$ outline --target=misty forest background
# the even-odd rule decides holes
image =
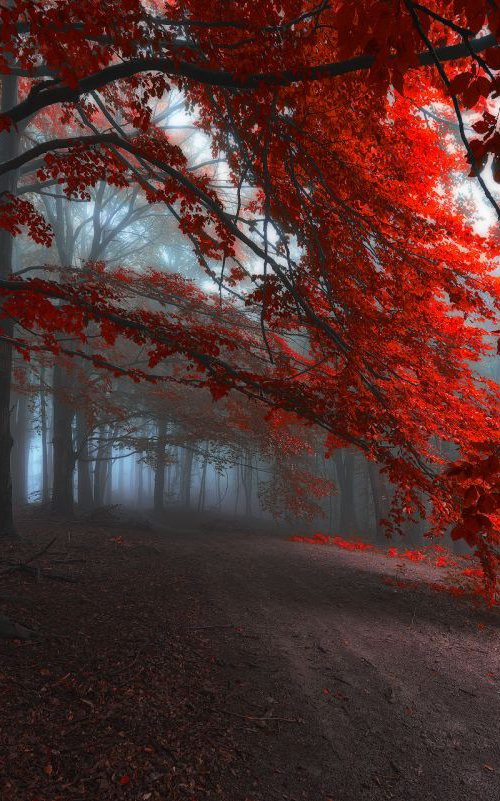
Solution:
[[[245,398],[231,396],[215,404],[208,390],[132,383],[128,378],[111,378],[109,373],[79,359],[32,357],[29,364],[16,354],[11,412],[13,497],[16,506],[36,505],[56,516],[85,515],[117,504],[166,521],[173,510],[244,518],[248,522],[279,520],[304,531],[313,526],[331,534],[358,536],[381,545],[387,542],[381,521],[389,510],[392,488],[379,467],[354,449],[340,449],[325,459],[322,431],[297,426],[280,435],[266,423],[266,410]],[[176,218],[148,202],[138,188],[121,190],[101,184],[90,190],[91,200],[70,201],[54,186],[27,183],[20,174],[18,194],[29,194],[50,222],[56,238],[49,251],[21,235],[14,242],[14,273],[21,275],[51,276],[51,266],[72,271],[90,262],[137,269],[148,268],[180,275],[205,292],[215,289],[198,264],[188,239],[180,232]],[[221,192],[231,192],[225,163],[211,159],[207,141],[186,112],[181,98],[174,98],[158,119],[191,157],[192,168],[213,169],[212,183]],[[420,545],[425,531],[425,521],[416,521],[405,526],[408,544]],[[498,359],[482,365],[484,374],[500,379]],[[129,365],[140,365],[142,354],[130,349]],[[454,458],[453,445],[443,452],[444,457]],[[467,548],[461,543],[451,543],[455,551]]]

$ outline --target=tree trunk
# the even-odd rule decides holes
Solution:
[[[42,485],[41,489],[42,495],[42,503],[47,504],[49,500],[49,480],[48,457],[48,447],[47,402],[45,388],[45,368],[42,367],[40,373],[40,415],[41,437],[42,459]]]
[[[11,455],[11,468],[13,491],[13,503],[16,505],[24,504],[27,500],[28,453],[29,440],[28,435],[28,401],[27,396],[23,393],[18,396],[14,409],[14,417],[12,429],[13,433],[13,447]]]
[[[181,483],[181,502],[186,508],[190,508],[191,498],[191,480],[192,474],[193,454],[192,450],[184,449],[184,456],[182,464]]]
[[[106,465],[103,494],[104,500],[106,505],[111,505],[113,501],[113,457],[113,448],[116,432],[115,427],[110,435],[110,440],[107,444],[106,449]]]
[[[76,414],[77,428],[77,448],[78,458],[77,462],[78,480],[78,505],[81,510],[87,510],[93,507],[93,496],[90,469],[90,462],[87,425],[85,415],[82,410],[78,410]]]
[[[234,509],[234,513],[236,516],[238,509],[239,498],[240,492],[240,467],[238,464],[235,467],[236,485],[235,502]]]
[[[381,545],[387,544],[387,540],[381,522],[385,512],[386,505],[383,496],[385,495],[383,478],[377,465],[369,460],[367,464],[375,514],[375,522],[376,542]]]
[[[10,464],[10,455],[13,442],[10,429],[11,380],[12,360],[12,346],[2,338],[12,338],[13,326],[11,319],[0,320],[0,539],[16,537],[13,518],[12,501],[12,486]],[[0,228],[0,278],[6,280],[12,271],[13,247],[13,238],[7,230]],[[1,111],[5,112],[17,103],[18,93],[18,78],[12,75],[6,75],[2,77],[1,94]],[[16,156],[19,148],[19,134],[13,126],[10,130],[0,133],[0,161],[6,161]],[[16,193],[17,175],[14,171],[0,177],[0,192]]]
[[[56,365],[54,369],[53,437],[53,465],[52,513],[57,516],[71,517],[74,513],[73,480],[75,463],[75,456],[72,425],[75,411],[69,394],[70,386],[68,374],[60,365]]]
[[[167,428],[167,422],[164,418],[158,422],[157,429],[157,440],[155,452],[154,499],[154,511],[161,514],[164,510],[165,476],[165,451]]]
[[[339,526],[341,535],[354,533],[357,529],[357,523],[354,505],[354,453],[350,450],[336,452],[334,457],[340,489],[340,517]]]
[[[141,509],[144,505],[144,478],[143,463],[141,462],[139,457],[136,462],[137,482],[137,504]]]
[[[245,515],[248,519],[252,514],[252,504],[253,482],[252,455],[249,451],[244,457],[246,461],[242,468],[242,475],[245,498]]]
[[[203,461],[199,493],[198,502],[198,512],[202,512],[204,510],[206,493],[206,480],[208,460],[207,456],[205,456]]]
[[[123,503],[125,499],[126,495],[125,486],[125,463],[127,458],[120,450],[116,462],[117,469],[116,496],[116,503]]]
[[[95,506],[100,508],[104,503],[104,498],[106,483],[107,460],[106,462],[107,446],[106,440],[109,436],[108,427],[104,425],[99,428],[99,441],[96,455],[94,471],[94,498]]]

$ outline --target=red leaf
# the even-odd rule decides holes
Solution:
[[[490,67],[494,70],[500,70],[500,48],[496,47],[492,47],[487,49],[483,52],[482,56],[488,65]]]
[[[462,94],[468,87],[470,83],[473,75],[469,72],[464,72],[466,73],[461,73],[455,76],[450,82],[449,90],[451,94]]]

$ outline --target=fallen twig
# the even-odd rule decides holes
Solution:
[[[333,678],[338,681],[347,685],[348,686],[352,687],[353,686],[352,683],[345,679],[335,674],[332,674]]]
[[[31,567],[31,563],[47,552],[55,541],[57,540],[57,534],[44,548],[31,556],[26,560],[22,562],[11,563],[8,567],[1,570],[0,574],[6,574],[25,569],[32,571],[36,574],[40,573],[39,569]]]

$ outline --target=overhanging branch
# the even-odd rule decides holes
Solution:
[[[130,59],[110,66],[81,79],[74,89],[61,84],[30,92],[25,100],[8,110],[4,115],[16,124],[45,108],[56,104],[77,102],[81,96],[114,82],[147,72],[159,72],[168,77],[177,78],[212,87],[244,91],[253,91],[267,87],[285,87],[297,83],[308,83],[365,71],[373,66],[376,57],[372,55],[361,55],[346,60],[312,66],[304,64],[292,69],[275,72],[254,73],[243,77],[234,72],[214,69],[168,57],[147,57]],[[490,34],[453,45],[438,48],[434,51],[441,63],[469,57],[473,53],[479,53],[498,44],[494,36]],[[426,51],[416,55],[421,66],[434,65],[433,55]]]

